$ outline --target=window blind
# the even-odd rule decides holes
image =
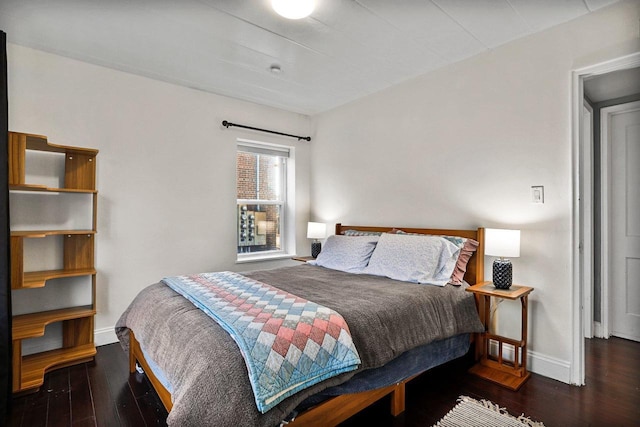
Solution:
[[[256,154],[276,156],[280,157],[284,157],[288,158],[290,155],[290,148],[283,146],[272,146],[252,144],[248,142],[238,142],[238,151]]]

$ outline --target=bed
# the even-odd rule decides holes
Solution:
[[[453,230],[356,226],[336,224],[336,236],[362,236],[395,234],[449,236],[477,242],[477,250],[468,256],[463,286],[432,286],[395,280],[379,275],[350,273],[307,263],[298,266],[242,273],[247,277],[329,307],[345,317],[361,360],[358,368],[326,379],[287,397],[264,413],[258,411],[252,395],[245,362],[237,345],[224,329],[190,302],[163,282],[144,288],[117,322],[116,331],[124,349],[129,353],[131,373],[140,365],[169,412],[168,425],[239,425],[278,426],[285,422],[292,426],[336,425],[384,396],[391,395],[391,412],[395,417],[404,411],[405,384],[416,376],[433,366],[461,356],[467,352],[472,334],[483,330],[478,302],[463,288],[483,280],[484,230]],[[441,328],[432,330],[422,325],[442,323]]]

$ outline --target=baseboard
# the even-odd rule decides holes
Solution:
[[[570,362],[559,359],[530,350],[527,353],[527,369],[531,372],[560,381],[567,384],[570,384]],[[503,347],[503,357],[508,360],[513,360],[514,352],[513,346],[505,345]],[[498,350],[497,343],[492,342],[491,349],[491,354],[497,354]]]
[[[109,327],[105,328],[102,328],[94,330],[94,339],[96,346],[100,346],[118,342],[118,338],[117,338],[114,327]]]
[[[529,368],[531,372],[557,380],[567,384],[571,384],[571,366],[570,362],[552,357],[532,351],[529,351],[528,358]]]
[[[594,327],[593,326],[594,337],[597,338],[604,338],[604,330],[601,322],[595,321],[593,325]]]

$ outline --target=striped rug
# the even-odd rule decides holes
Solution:
[[[486,400],[476,400],[467,396],[460,396],[458,399],[458,404],[433,427],[478,427],[482,426],[501,427],[544,427],[543,423],[533,421],[523,415],[516,417],[509,414],[505,409],[490,401]]]

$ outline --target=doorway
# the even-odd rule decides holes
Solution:
[[[584,337],[604,336],[608,329],[609,310],[603,310],[610,280],[602,280],[610,277],[610,269],[602,261],[602,255],[610,252],[607,244],[609,237],[602,234],[602,216],[608,214],[606,194],[601,194],[600,133],[601,110],[609,106],[640,99],[640,78],[633,78],[639,70],[631,71],[640,67],[640,52],[573,72],[573,93],[574,191],[572,284],[572,354],[570,380],[572,384],[583,385],[585,378]],[[585,103],[592,108],[593,113],[585,107]],[[593,121],[593,126],[589,126],[589,121]]]

